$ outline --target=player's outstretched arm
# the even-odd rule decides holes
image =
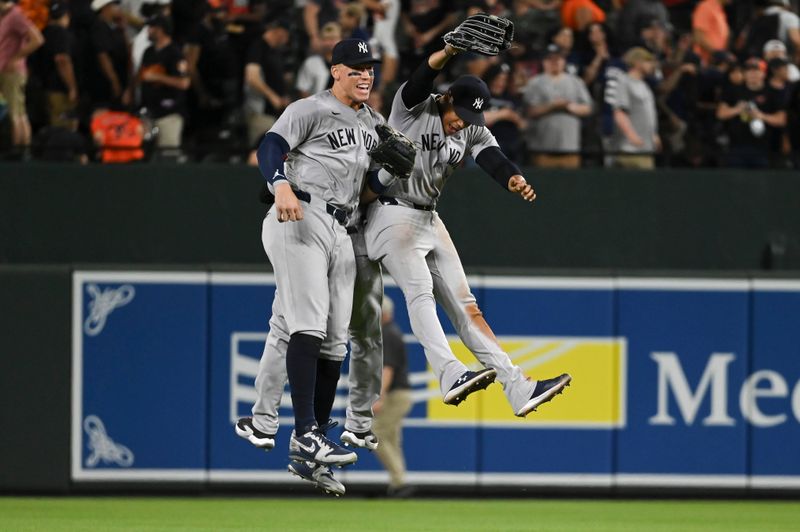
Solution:
[[[531,185],[527,183],[518,166],[507,158],[497,146],[490,146],[480,151],[475,159],[476,163],[499,184],[511,192],[518,194],[527,201],[532,202],[536,197],[535,191]]]

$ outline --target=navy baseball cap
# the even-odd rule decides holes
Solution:
[[[68,5],[61,2],[55,1],[51,3],[49,10],[50,15],[50,19],[55,20],[59,19],[63,16],[68,13]]]
[[[366,41],[359,39],[345,39],[338,42],[335,46],[332,53],[332,64],[343,64],[349,66],[380,63],[380,59],[375,59],[372,52],[372,49]]]
[[[486,83],[476,76],[470,75],[460,76],[450,87],[449,92],[453,99],[453,106],[458,117],[468,124],[481,126],[485,126],[485,119],[483,113],[484,108],[488,105],[491,95]]]

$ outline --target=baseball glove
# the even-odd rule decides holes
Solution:
[[[409,138],[387,124],[380,124],[375,127],[381,141],[369,153],[373,160],[394,176],[401,179],[408,179],[414,167],[417,148]]]
[[[469,17],[453,30],[447,33],[443,38],[446,43],[461,51],[469,51],[488,56],[495,56],[511,47],[514,35],[514,24],[508,19],[484,13],[479,13]]]

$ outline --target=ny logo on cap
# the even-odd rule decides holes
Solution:
[[[473,103],[473,107],[478,110],[482,110],[481,109],[483,105],[484,101],[482,98],[476,98],[474,102]]]
[[[361,53],[368,53],[368,48],[366,43],[364,42],[359,42],[358,44],[358,48]]]

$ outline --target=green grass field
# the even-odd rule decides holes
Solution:
[[[0,497],[0,532],[31,531],[226,531],[238,530],[383,532],[404,531],[637,531],[708,531],[741,532],[800,531],[800,503],[772,501],[683,501],[514,500],[479,499],[375,500],[355,498],[332,499],[220,498],[32,498]]]

